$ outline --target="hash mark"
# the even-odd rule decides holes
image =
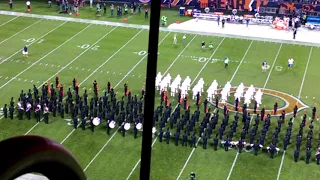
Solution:
[[[22,80],[20,79],[19,77],[18,81]]]
[[[116,72],[112,73],[115,74],[115,73]]]
[[[51,65],[52,68],[54,65]]]
[[[56,67],[60,67],[60,65],[59,65]]]
[[[107,75],[109,72],[110,71],[107,71]]]
[[[23,64],[25,61],[22,61]]]
[[[78,67],[75,69],[78,70]]]
[[[104,72],[102,71],[104,70],[100,71],[100,73]]]
[[[48,66],[48,64],[47,64],[44,66]]]
[[[134,77],[134,75],[131,76]]]
[[[39,65],[42,65],[42,63],[39,63]]]
[[[27,64],[30,64],[29,60]]]
[[[88,69],[89,72],[91,69]]]
[[[13,60],[14,59],[9,60],[12,62]]]
[[[18,63],[20,60],[15,61]]]
[[[89,92],[91,89],[90,87]]]
[[[8,79],[8,77],[7,77],[4,79]]]
[[[84,69],[83,67],[82,72]]]
[[[23,81],[26,82],[28,80],[26,79]]]
[[[69,68],[72,69],[72,67]]]
[[[29,81],[32,83],[33,81],[34,80]]]
[[[120,76],[122,73],[119,73]]]

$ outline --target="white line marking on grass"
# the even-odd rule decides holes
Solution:
[[[19,76],[32,67],[37,63],[39,62],[54,52],[59,48],[74,38],[85,30],[91,26],[91,24],[89,25],[83,29],[73,36],[63,43],[61,44],[57,47],[44,56],[38,60],[36,62],[32,63],[32,65],[28,67],[15,76],[15,78]],[[79,57],[88,50],[89,50],[89,48],[85,50],[79,55],[79,56],[70,62],[64,67],[59,71],[58,72],[62,71],[65,68]],[[14,79],[10,79],[10,80],[6,82],[6,83],[1,86],[0,85],[0,89],[1,89],[12,81]],[[105,35],[105,36],[109,34],[110,32],[109,33]],[[101,40],[100,38],[99,42]]]
[[[29,81],[32,83],[33,81],[34,80]]]
[[[286,151],[284,149],[283,153],[280,165],[278,172],[277,179],[278,180],[280,179],[281,172],[283,164]]]
[[[54,31],[62,26],[68,22],[65,22],[61,24],[53,29],[42,36],[37,39],[41,39]],[[4,63],[6,61],[17,54],[21,52],[21,49],[19,49],[19,50],[7,58],[0,62],[0,64]],[[31,46],[33,44],[37,42],[37,40],[34,41],[27,45],[27,46]]]
[[[14,37],[20,33],[28,29],[34,25],[42,21],[44,19],[41,19],[39,20],[25,28],[18,32],[6,39],[0,42],[0,44],[1,44]]]
[[[265,83],[263,87],[263,91],[264,90],[270,78],[272,72],[274,68],[274,66],[277,60],[279,55],[282,48],[282,44],[283,45],[282,43],[279,48],[275,58],[272,65],[268,75]]]
[[[128,180],[131,176],[137,167],[140,163],[141,162],[141,158],[140,158],[133,168],[130,173],[127,177],[126,180]],[[158,135],[153,142],[151,147],[153,147],[158,137]]]
[[[163,74],[163,75],[167,73],[169,70],[179,58],[182,54],[192,42],[197,36],[196,34],[190,41],[178,55],[175,60],[171,63],[169,67]]]
[[[1,79],[3,77],[1,76],[0,76]]]
[[[103,66],[111,59],[123,49],[133,40],[144,30],[141,30],[135,35],[126,43],[120,48],[111,56],[104,62],[98,67],[88,76],[78,85],[80,85],[87,81],[91,76],[95,73]],[[63,140],[61,143],[62,144],[70,137],[75,130],[74,128]],[[90,49],[92,48],[89,48],[86,50]]]
[[[78,70],[78,67],[75,69]]]
[[[190,159],[195,149],[194,147],[186,162],[179,174],[177,179],[179,179],[186,166]],[[192,86],[196,81],[196,80],[202,72],[208,63],[210,61],[207,61],[200,70],[194,79],[191,83]],[[141,161],[141,158],[140,158],[133,168],[130,173],[126,179],[127,180],[129,179]],[[211,58],[212,58],[225,39],[224,37],[220,42],[216,49],[215,50],[210,57]],[[154,139],[154,140],[152,144],[152,148],[153,146],[157,140],[158,136]],[[167,72],[169,71],[172,66],[171,64],[166,71]],[[201,138],[199,138],[196,144],[198,144],[198,143]],[[179,105],[177,104],[175,108],[174,109]],[[181,54],[181,52],[179,56],[178,54],[178,58]]]
[[[238,151],[235,157],[231,168],[228,175],[227,180],[229,180],[231,176],[232,172],[236,162],[239,155],[239,153]]]
[[[47,64],[44,66],[48,66],[48,64]]]
[[[7,77],[4,79],[8,79],[8,77]]]
[[[17,63],[21,60],[17,60],[16,63]]]
[[[113,138],[117,133],[120,128],[121,127],[118,127],[113,135],[111,136],[107,142],[94,157],[84,169],[83,171],[85,172],[97,157],[103,150]]]
[[[99,155],[108,144],[113,138],[117,133],[120,128],[120,126],[109,139],[104,145],[98,152],[94,157],[84,169],[85,172],[89,167]],[[120,85],[120,84],[136,67],[148,56],[146,55],[142,57],[139,62],[136,63],[135,66],[133,66],[129,72],[113,87],[115,88]],[[159,42],[158,46],[167,38],[170,33],[170,32]],[[139,34],[141,31],[138,33]]]
[[[0,27],[5,25],[14,20],[18,18],[20,16],[16,16],[18,17],[15,17],[11,19],[0,25]]]
[[[253,41],[251,41],[251,42],[245,53],[238,66],[230,80],[230,82],[233,80],[236,74],[244,60],[246,56],[249,51],[249,50],[251,47],[253,43]]]
[[[299,100],[300,99],[302,91],[303,88],[306,75],[310,61],[312,53],[313,47],[311,47],[307,63],[304,74],[300,88],[298,95]]]
[[[306,75],[310,61],[312,53],[313,47],[311,47],[310,52],[309,54],[307,63],[304,74],[300,88],[299,92],[298,97],[300,100],[302,90],[303,88]],[[284,157],[286,152],[284,149],[283,153],[279,169],[277,177],[277,180],[281,179],[280,178],[282,168],[284,160]],[[294,119],[293,117],[293,121],[294,123]]]
[[[82,72],[84,69],[83,67]]]
[[[26,79],[23,81],[26,82],[28,80]]]
[[[88,69],[89,72],[91,69]]]
[[[116,29],[118,27],[114,27],[113,29],[103,36],[88,48],[86,49],[75,58],[66,65],[63,67],[57,72],[49,78],[43,83],[37,88],[39,88],[46,82],[47,82],[58,74],[63,70],[69,66],[69,65],[75,61],[86,52],[89,50],[98,43],[104,38]],[[33,130],[39,123],[38,121],[26,134],[27,134]],[[90,25],[86,27],[85,29],[89,27],[90,26],[92,25],[90,23]],[[78,85],[80,85],[84,82],[83,80],[83,82]],[[82,32],[84,30],[83,28]],[[80,30],[79,34],[81,32]]]
[[[271,70],[270,70],[265,83],[263,87],[263,89],[265,88],[270,78],[270,76],[271,74],[276,61],[277,61],[279,55],[282,48],[282,45],[284,44],[280,44],[280,46],[274,60],[272,65]],[[239,154],[239,152],[237,152],[237,153],[234,160],[231,168],[229,172],[229,174],[227,178],[227,180],[229,180],[231,175],[236,162]]]

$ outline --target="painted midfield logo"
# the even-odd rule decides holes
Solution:
[[[286,93],[279,91],[268,89],[263,89],[262,91],[265,95],[269,95],[275,97],[284,101],[285,103],[286,104],[282,107],[278,108],[276,116],[282,115],[281,114],[282,110],[285,110],[286,114],[286,115],[293,114],[293,110],[295,105],[297,105],[299,111],[310,107],[306,105],[302,102],[302,101],[295,97]],[[233,104],[229,104],[228,102],[227,106],[229,110],[235,112],[235,107]],[[230,93],[235,93],[237,88],[238,87],[232,87],[230,91]],[[271,115],[273,110],[267,109],[266,109],[265,113]],[[221,108],[223,109],[224,104],[220,103],[219,104],[219,108]],[[250,113],[253,113],[253,109],[248,109],[249,114]],[[219,88],[218,93],[219,95],[222,90],[223,89],[220,89]],[[260,110],[256,110],[258,111],[256,112],[260,114]],[[247,89],[248,88],[245,88],[245,92]],[[260,109],[262,108],[261,106]]]

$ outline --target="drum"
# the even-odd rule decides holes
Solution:
[[[136,126],[137,129],[140,130],[142,129],[142,123],[138,123]]]
[[[109,124],[109,126],[111,129],[115,128],[116,121],[115,123],[115,121],[111,121]]]
[[[125,123],[124,128],[125,130],[129,130],[131,125],[129,124],[131,123]]]
[[[99,125],[101,120],[99,120],[101,119],[97,117],[93,119],[93,123],[96,127],[97,126]]]

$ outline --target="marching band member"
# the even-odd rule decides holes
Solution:
[[[31,111],[32,105],[28,102],[27,101],[26,110],[26,114],[29,121],[31,118]]]
[[[34,110],[37,121],[38,122],[40,122],[40,118],[41,106],[40,104],[37,104],[35,110]]]
[[[44,108],[44,113],[43,111],[44,119],[45,123],[48,124],[49,118],[49,109],[46,105],[45,103]]]

